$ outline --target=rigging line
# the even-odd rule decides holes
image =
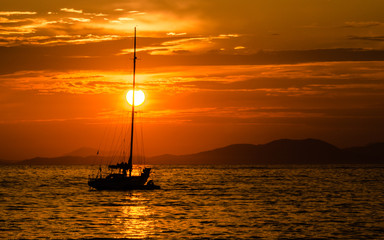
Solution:
[[[109,165],[114,159],[115,153],[115,149],[113,147],[116,141],[117,136],[118,124],[120,121],[119,119],[115,124],[113,133],[112,138],[109,144],[108,151],[109,149],[110,154],[112,154],[110,159],[109,160]],[[120,116],[121,118],[121,115]]]
[[[135,151],[138,153],[136,154],[138,157],[138,164],[142,165],[144,164],[145,156],[144,146],[143,135],[143,126],[142,115],[142,111],[138,111],[136,112],[137,118],[136,116],[137,121],[135,122],[137,123],[136,126],[137,132],[136,130],[135,137],[136,144]]]
[[[112,146],[108,147],[108,143],[111,144],[111,137],[113,141],[116,134],[117,129],[115,124],[112,123],[116,123],[116,117],[112,114],[107,114],[107,118],[106,118],[104,130],[102,136],[102,137],[99,141],[97,156],[97,160],[98,158],[100,166],[102,164],[104,159],[106,159],[106,161],[104,164],[110,163],[111,159],[109,155],[108,157],[107,154],[109,154],[113,151],[111,151],[111,147]],[[114,132],[111,126],[115,126]]]
[[[123,136],[122,136],[124,140],[123,140],[121,148],[122,153],[123,151],[122,162],[126,162],[127,156],[127,151],[126,151],[128,143],[127,138],[129,132],[129,128],[127,123],[126,125],[125,122],[123,127],[124,127],[122,132]],[[128,124],[129,114],[129,112],[126,116],[127,116],[126,120]]]
[[[110,143],[108,149],[111,155],[109,160],[109,164],[110,164],[115,161],[116,157],[118,154],[119,147],[116,146],[118,146],[117,143],[121,143],[120,138],[121,140],[122,135],[121,130],[122,127],[120,126],[125,126],[125,115],[126,113],[120,109],[118,117],[115,121],[114,125],[114,129],[111,141],[108,143]]]
[[[108,162],[108,157],[107,155],[109,148],[106,146],[109,141],[112,130],[111,131],[112,122],[113,120],[111,114],[110,116],[109,114],[108,119],[104,132],[103,136],[99,144],[98,149],[98,156],[100,156],[100,163],[101,165],[104,159],[105,158],[106,158]]]
[[[105,140],[106,135],[108,131],[108,127],[110,126],[111,118],[111,116],[109,115],[106,122],[107,122],[103,132],[102,137],[103,138],[99,139],[99,142],[96,155],[95,163],[99,162],[97,164],[101,166],[104,158],[103,153],[101,155],[100,152],[101,146]]]
[[[106,136],[108,128],[109,125],[110,127],[109,123],[108,124],[107,122],[107,127],[105,127],[103,132],[101,140],[99,143],[97,151],[97,155],[99,155],[101,146],[103,141],[102,140],[104,140]],[[109,115],[108,119],[108,123],[109,122],[111,121],[111,117]]]
[[[141,156],[141,145],[139,141],[140,133],[139,131],[135,131],[134,135],[135,143],[134,141],[135,158],[138,159],[134,162],[137,164],[140,164]],[[136,120],[136,128],[137,130],[140,125],[140,122]],[[138,117],[135,118],[138,119]],[[137,112],[136,113],[137,115]]]
[[[145,165],[145,158],[146,160],[145,153],[144,136],[144,130],[143,132],[144,124],[143,117],[143,113],[141,110],[139,113],[138,111],[138,116],[140,124],[139,125],[139,139],[141,148],[139,149],[140,151],[141,160],[141,164]]]
[[[106,148],[110,155],[112,152],[112,145],[115,140],[116,136],[117,129],[117,125],[116,123],[117,119],[115,117],[114,121],[114,125],[113,132],[111,129],[111,138],[110,140],[108,136],[108,138],[109,142],[108,140],[109,146],[106,146]],[[108,163],[109,165],[112,160],[112,155],[109,159],[109,161]]]
[[[123,120],[121,124],[120,125],[121,131],[119,132],[119,136],[117,137],[118,141],[118,144],[114,145],[115,147],[115,154],[114,154],[117,159],[117,162],[121,161],[121,158],[123,162],[124,160],[125,154],[125,147],[126,147],[124,139],[126,139],[127,134],[129,130],[126,123],[128,122],[129,116],[130,115],[125,112],[123,114]]]

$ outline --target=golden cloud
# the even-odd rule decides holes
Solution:
[[[1,10],[0,15],[5,16],[20,15],[33,15],[37,14],[37,12],[23,11],[2,11]]]
[[[83,10],[78,10],[71,8],[61,8],[60,11],[71,13],[79,13],[79,14],[83,13]]]

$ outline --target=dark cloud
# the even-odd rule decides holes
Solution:
[[[123,50],[131,47],[132,43],[132,38],[125,39],[84,44],[56,46],[28,46],[0,47],[0,53],[2,57],[0,60],[0,74],[9,73],[26,70],[86,70],[97,69],[101,70],[126,69],[131,57],[130,53],[126,55],[120,55]],[[384,60],[384,50],[346,49],[320,49],[316,50],[288,51],[262,51],[256,54],[242,55],[237,54],[233,55],[216,52],[210,52],[199,54],[188,54],[188,51],[177,51],[178,54],[172,55],[150,55],[151,51],[139,53],[139,65],[146,68],[164,66],[183,66],[206,65],[254,65],[277,64],[285,64],[315,62],[344,61],[380,61]],[[139,47],[144,49],[150,47],[157,49],[164,42],[169,41],[169,38],[139,38]]]
[[[376,21],[369,21],[367,22],[346,22],[343,26],[343,27],[348,28],[368,28],[372,27],[383,26],[384,24],[384,23]]]
[[[13,27],[11,28],[18,27],[26,25],[29,25],[35,22],[31,20],[20,20],[22,21],[17,21],[11,22],[13,21],[5,22],[0,22],[0,27],[4,28],[5,31],[8,28]]]
[[[348,39],[353,40],[369,41],[373,41],[377,42],[376,41],[380,42],[384,41],[384,36],[351,36],[349,37],[348,38]]]
[[[305,78],[286,78],[282,76],[279,78],[274,77],[272,78],[261,78],[263,77],[239,81],[191,81],[175,83],[176,85],[188,88],[195,88],[203,90],[262,90],[266,89],[270,90],[277,89],[282,89],[297,88],[304,93],[308,91],[325,91],[329,93],[333,91],[340,91],[344,90],[348,92],[352,92],[354,88],[361,93],[365,91],[373,92],[377,91],[382,93],[383,89],[375,89],[375,85],[382,85],[384,89],[384,79],[367,79],[359,77],[353,78],[342,78],[338,77],[332,78],[315,78],[311,77]],[[371,86],[370,88],[364,89],[360,88],[363,86]],[[347,86],[347,90],[343,89]],[[352,84],[355,87],[351,87]]]
[[[329,2],[300,0],[286,1],[275,0],[267,1],[254,0],[234,1],[212,0],[208,1],[198,0],[187,0],[183,1],[165,0],[154,1],[150,0],[135,1],[111,0],[95,0],[90,3],[89,1],[61,0],[54,1],[44,0],[35,1],[31,0],[21,0],[17,2],[9,0],[3,0],[0,11],[16,10],[37,13],[33,15],[20,16],[11,15],[13,19],[31,18],[39,20],[40,24],[30,25],[31,36],[46,37],[52,37],[56,35],[82,35],[81,38],[88,34],[99,35],[110,35],[127,36],[127,29],[137,25],[146,36],[180,31],[205,37],[216,36],[220,34],[239,34],[245,36],[235,46],[219,45],[216,49],[228,48],[232,49],[237,46],[244,46],[250,54],[260,49],[272,49],[276,50],[289,49],[307,49],[353,47],[353,48],[366,47],[365,43],[345,43],[343,37],[352,34],[366,34],[365,28],[380,27],[382,23],[381,12],[377,9],[383,9],[383,1],[370,1],[370,5],[363,1],[342,0]],[[7,32],[8,39],[3,36],[2,43],[9,41],[14,44],[12,37],[16,36],[28,43],[28,39],[24,35],[12,32]],[[343,30],[337,29],[333,26],[343,26]],[[302,26],[317,26],[309,29]],[[131,19],[135,21],[127,21],[118,19]],[[285,38],[276,37],[277,33]],[[69,40],[67,44],[76,44]]]

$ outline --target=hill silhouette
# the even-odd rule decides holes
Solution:
[[[383,159],[384,153],[384,143],[374,143],[361,147],[356,147],[346,148],[345,151],[364,157],[374,160],[379,161]]]
[[[0,159],[0,165],[6,165],[10,163],[9,161],[4,160]]]
[[[64,154],[64,156],[68,156],[83,157],[93,156],[96,155],[97,151],[97,149],[87,147],[84,147],[77,149],[71,152]]]
[[[92,156],[85,157],[75,156],[63,156],[61,157],[48,158],[44,157],[38,157],[30,159],[27,159],[16,163],[16,164],[29,165],[92,165],[96,163],[96,157]]]
[[[347,152],[321,140],[313,139],[295,140],[285,139],[281,139],[265,144],[258,145],[246,144],[236,144],[221,148],[194,154],[177,156],[173,155],[167,155],[151,158],[150,161],[153,164],[238,164],[320,164],[338,164],[359,163],[365,160],[360,158],[351,152]]]
[[[288,164],[384,164],[384,143],[375,143],[364,146],[341,149],[324,141],[316,139],[303,139],[299,140],[285,139],[279,139],[266,144],[252,145],[254,144],[235,144],[224,147],[192,154],[184,155],[172,155],[168,154],[149,158],[146,161],[147,164],[256,164],[260,165],[281,164],[281,165]],[[69,153],[65,156],[53,158],[46,158],[38,157],[17,162],[17,164],[40,165],[77,165],[100,164],[100,159],[96,159],[96,154],[94,149],[86,148],[82,148]],[[102,164],[108,164],[110,157],[104,157]],[[92,153],[92,156],[85,155]],[[0,164],[4,164],[3,160]]]

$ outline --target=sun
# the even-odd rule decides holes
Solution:
[[[134,94],[135,99],[134,104],[135,106],[139,106],[139,105],[143,104],[143,103],[145,99],[145,95],[143,91],[141,90],[135,90],[135,94]],[[129,90],[126,96],[126,99],[131,106],[133,103],[133,90]]]

